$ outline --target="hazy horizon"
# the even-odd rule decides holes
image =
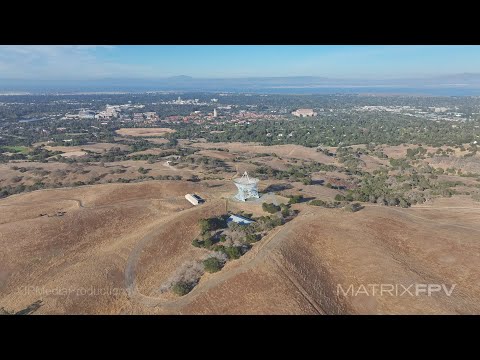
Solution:
[[[376,45],[371,46],[355,45],[349,46],[289,45],[94,45],[0,45],[0,79],[47,81],[76,81],[110,79],[158,79],[174,77],[191,77],[197,79],[230,79],[286,77],[320,77],[338,79],[369,80],[380,80],[436,77],[455,74],[480,73],[480,46]]]

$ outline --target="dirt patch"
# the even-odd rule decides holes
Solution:
[[[142,155],[160,155],[165,150],[159,149],[149,149],[145,150],[131,153],[130,152],[129,156]]]
[[[207,150],[202,150],[196,153],[199,155],[206,156],[208,157],[215,158],[223,160],[230,160],[236,157],[235,156],[235,155],[228,152],[223,151]]]
[[[308,160],[312,160],[328,164],[329,163],[334,163],[334,159],[320,152],[318,152],[313,148],[309,148],[298,145],[285,145],[265,146],[259,145],[256,143],[244,143],[235,142],[231,143],[197,143],[191,144],[191,146],[201,148],[208,148],[214,146],[218,148],[223,148],[228,149],[232,152],[247,153],[254,153],[256,154],[261,153],[270,154],[274,153],[280,157]]]
[[[66,158],[79,157],[83,156],[87,154],[85,151],[73,151],[59,155]]]
[[[96,144],[91,144],[75,146],[45,146],[46,149],[52,151],[60,151],[66,153],[79,152],[84,150],[91,151],[99,153],[110,150],[112,148],[117,147],[123,150],[128,150],[129,148],[128,146],[123,144],[107,143],[94,143]]]
[[[449,211],[450,215],[440,221],[424,219],[428,210],[376,207],[366,209],[352,215],[336,210],[318,209],[315,219],[303,219],[302,230],[292,236],[282,249],[282,260],[290,272],[294,274],[327,313],[335,314],[350,313],[372,314],[477,313],[480,309],[473,299],[479,296],[480,290],[477,285],[480,278],[480,273],[475,263],[480,255],[480,245],[476,240],[480,227],[470,218],[470,226],[478,231],[455,227],[456,220],[464,215],[468,210]],[[362,284],[383,284],[440,283],[457,284],[457,291],[450,298],[443,293],[432,296],[411,297],[407,296],[345,296],[337,294],[338,283],[346,290],[351,284],[356,288]]]
[[[158,136],[163,136],[170,133],[174,133],[176,130],[168,128],[122,128],[118,130],[116,130],[116,133],[122,136],[147,137]]]

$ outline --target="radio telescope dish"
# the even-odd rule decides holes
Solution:
[[[232,179],[238,190],[238,192],[235,197],[238,201],[245,201],[250,198],[259,198],[257,186],[259,179],[249,177],[246,171],[245,171],[241,178]]]

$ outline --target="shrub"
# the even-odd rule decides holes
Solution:
[[[353,203],[355,204],[350,204],[346,206],[345,205],[345,210],[351,212],[356,212],[364,208],[360,203]]]
[[[256,226],[258,230],[259,231],[263,231],[272,229],[277,226],[283,225],[286,221],[282,218],[284,217],[270,216],[262,216],[257,219],[257,223]]]
[[[196,239],[192,241],[192,245],[196,247],[202,247],[204,246],[204,242],[197,239]]]
[[[212,246],[211,250],[218,252],[225,253],[226,253],[225,248],[223,245],[216,245]]]
[[[301,202],[303,199],[303,195],[293,195],[289,200],[289,204],[293,204]]]
[[[339,194],[337,194],[334,199],[336,200],[334,201],[344,201],[345,199],[345,197],[343,195]]]
[[[281,211],[281,213],[284,218],[290,216],[290,210],[287,208],[283,208]]]
[[[204,240],[204,247],[208,249],[210,249],[213,244],[213,242],[211,238],[208,238]]]
[[[317,200],[313,200],[309,202],[309,205],[318,206],[325,206],[326,204],[326,202],[321,200],[315,199]]]
[[[203,261],[203,264],[205,268],[205,272],[206,271],[210,273],[214,273],[217,272],[221,270],[223,266],[223,264],[219,259],[215,257],[211,257]]]
[[[233,246],[229,246],[224,248],[225,253],[228,257],[230,259],[239,259],[241,256],[242,255],[240,249],[237,247]]]
[[[246,243],[249,244],[259,241],[261,237],[257,234],[247,234],[245,240]]]
[[[199,220],[199,224],[201,228],[202,233],[204,233],[208,231],[212,231],[224,228],[228,227],[227,226],[226,218],[225,216],[221,216],[219,217],[204,219]]]
[[[262,205],[262,209],[267,212],[272,214],[277,212],[281,210],[280,206],[278,206],[272,203],[263,203]]]
[[[304,178],[302,181],[302,184],[305,185],[312,185],[312,183],[313,183],[311,178],[307,177],[308,178]]]
[[[402,198],[399,199],[399,204],[402,208],[406,208],[410,207],[411,204],[404,199]]]
[[[194,287],[192,283],[190,283],[183,281],[179,281],[173,285],[172,290],[175,294],[179,296],[183,296],[189,293],[193,288]]]

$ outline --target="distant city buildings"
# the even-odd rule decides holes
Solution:
[[[95,112],[90,110],[82,109],[76,114],[65,114],[65,116],[61,119],[91,119],[95,118]]]
[[[100,119],[107,119],[113,117],[117,117],[120,110],[120,106],[114,106],[106,105],[106,107],[105,111],[102,111],[98,113],[95,117],[95,118]]]
[[[317,115],[317,113],[312,110],[314,109],[299,109],[293,112],[292,111],[292,115],[299,117],[312,117]]]
[[[194,105],[203,106],[210,105],[207,103],[203,103],[199,102],[199,99],[192,99],[182,100],[180,96],[175,100],[165,101],[159,102],[159,104],[165,104],[184,105]]]
[[[147,121],[153,121],[158,120],[158,115],[154,112],[145,112],[144,115]]]
[[[144,118],[143,113],[134,113],[133,116],[133,121],[139,122],[144,121]]]

